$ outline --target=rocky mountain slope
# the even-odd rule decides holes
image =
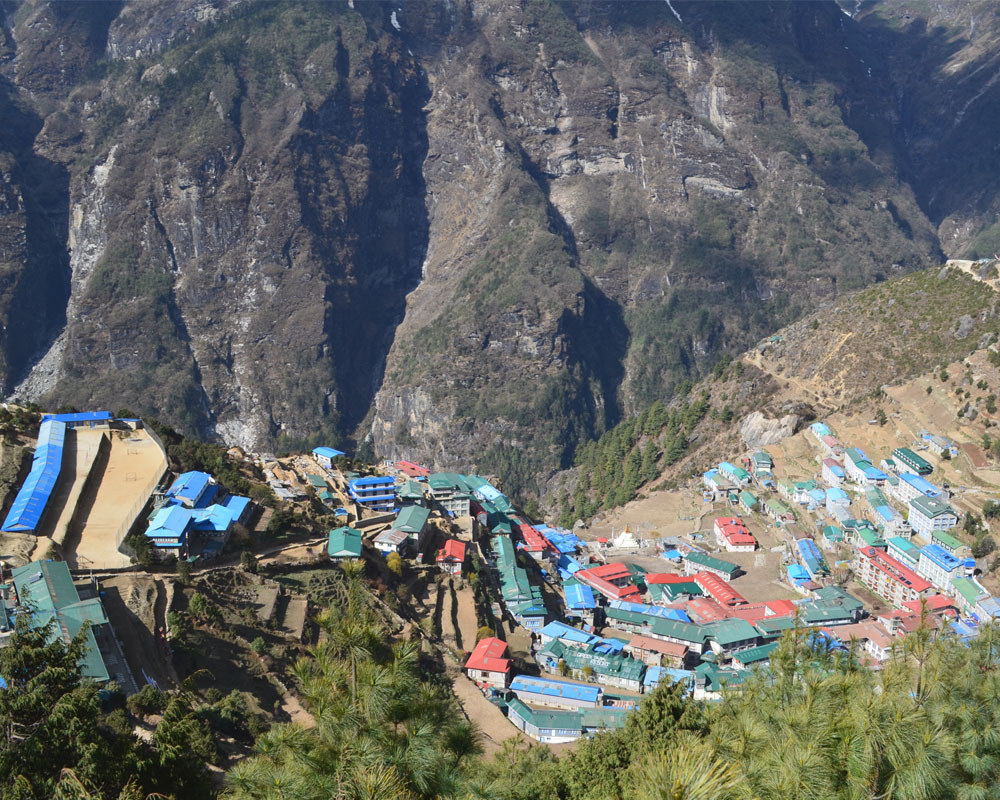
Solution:
[[[703,374],[718,360],[842,293],[991,243],[997,166],[979,142],[992,128],[997,20],[988,3],[846,6],[829,3],[563,3],[544,0],[466,0],[449,4],[178,2],[78,3],[0,2],[0,109],[8,123],[0,132],[0,374],[6,392],[64,403],[121,406],[162,415],[188,430],[261,449],[366,438],[376,453],[500,471],[516,486],[570,463],[576,445]]]

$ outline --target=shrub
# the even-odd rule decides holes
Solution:
[[[155,688],[149,684],[145,684],[138,693],[131,696],[126,701],[129,712],[138,718],[154,714],[162,714],[167,706],[169,698],[167,694]]]

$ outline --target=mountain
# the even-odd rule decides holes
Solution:
[[[998,164],[990,156],[1000,23],[991,4],[817,3],[566,3],[543,0],[384,3],[78,2],[0,2],[0,220],[0,381],[7,393],[58,404],[120,406],[163,416],[187,431],[266,451],[324,441],[365,444],[380,455],[497,471],[517,490],[572,462],[576,447],[708,373],[717,361],[843,294],[954,255],[982,254],[993,248]]]

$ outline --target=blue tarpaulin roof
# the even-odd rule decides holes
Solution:
[[[65,423],[53,420],[48,420],[41,423],[37,444],[30,472],[16,497],[2,527],[3,531],[33,531],[38,526],[61,469],[66,429]]]
[[[798,564],[789,564],[787,567],[788,574],[791,581],[796,584],[810,581],[811,579],[805,568]]]

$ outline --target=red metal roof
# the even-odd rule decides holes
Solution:
[[[628,584],[622,587],[619,587],[602,578],[595,575],[591,574],[591,570],[581,570],[574,574],[574,577],[588,585],[609,599],[620,600],[628,599],[629,597],[641,595],[638,588],[632,584]]]
[[[701,623],[709,622],[724,619],[730,616],[729,610],[726,609],[715,600],[710,598],[700,597],[691,598],[686,604],[687,613]]]
[[[521,523],[518,528],[525,545],[525,549],[532,552],[544,551],[548,545],[548,541],[536,530],[531,526],[525,523]]]
[[[629,643],[629,647],[647,651],[657,652],[662,654],[679,658],[683,658],[686,654],[688,649],[686,645],[674,642],[670,642],[637,634],[632,637]]]
[[[467,660],[465,668],[493,672],[508,672],[511,667],[511,660],[505,657],[507,652],[507,644],[498,638],[488,637],[479,641]]]
[[[610,563],[591,567],[585,570],[589,575],[609,581],[619,580],[625,578],[631,579],[631,574],[625,564],[621,563]],[[577,573],[575,577],[579,578],[581,574]]]
[[[876,568],[887,575],[893,580],[902,583],[917,592],[922,592],[928,590],[932,585],[912,570],[882,551],[874,547],[860,548],[860,554],[869,559]]]
[[[717,518],[714,522],[717,531],[733,546],[750,545],[757,546],[757,541],[740,518]]]
[[[465,561],[466,548],[466,544],[458,540],[446,540],[443,547],[439,549],[436,559],[438,561],[452,560],[461,563]]]
[[[957,607],[953,599],[940,594],[936,594],[924,599],[927,611],[934,613],[953,609],[957,611]],[[912,611],[918,615],[921,610],[921,600],[915,600],[903,603],[904,607]]]
[[[725,606],[731,606],[748,603],[745,599],[727,582],[714,573],[704,571],[695,574],[693,578],[702,591]]]
[[[397,461],[396,466],[400,471],[409,476],[414,478],[425,477],[429,476],[430,472],[428,468],[419,465],[408,461]]]
[[[647,586],[655,584],[665,584],[688,583],[692,581],[691,576],[687,576],[674,573],[647,573],[643,578]]]

